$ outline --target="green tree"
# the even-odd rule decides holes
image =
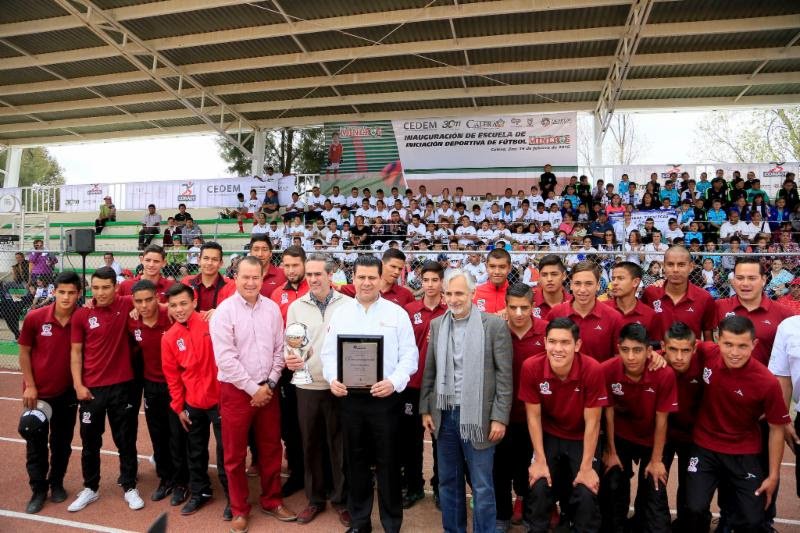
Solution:
[[[695,134],[696,157],[702,160],[713,162],[744,162],[797,161],[800,157],[800,106],[777,109],[763,109],[748,111],[716,111],[708,114],[700,120],[698,129]]]
[[[265,164],[273,166],[277,172],[288,175],[294,173],[318,173],[322,164],[325,152],[323,128],[312,128],[297,130],[289,128],[267,132],[265,146]],[[221,137],[218,141],[221,156],[228,164],[228,170],[240,176],[248,175],[251,170],[251,159],[246,156],[234,145]],[[251,152],[253,148],[253,138],[244,143]]]
[[[47,149],[43,147],[36,147],[23,149],[20,172],[19,181],[19,187],[28,187],[36,185],[49,186],[54,186],[63,185],[65,182],[62,169],[54,157],[50,155]],[[0,168],[5,168],[8,151],[4,151],[0,156]]]

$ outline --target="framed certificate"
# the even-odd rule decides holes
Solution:
[[[349,388],[360,389],[368,389],[374,384],[383,380],[383,354],[384,340],[382,335],[337,335],[337,380]]]

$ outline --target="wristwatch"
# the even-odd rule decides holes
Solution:
[[[276,382],[271,379],[266,380],[266,385],[270,388],[268,389],[273,390],[276,388],[277,384]]]

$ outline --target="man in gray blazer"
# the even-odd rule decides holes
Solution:
[[[424,426],[435,435],[438,444],[439,486],[444,532],[466,532],[466,510],[464,461],[469,469],[474,502],[473,529],[474,533],[494,533],[496,518],[493,472],[494,446],[503,439],[508,422],[512,400],[512,345],[508,327],[500,317],[482,312],[472,305],[476,282],[470,273],[460,269],[451,269],[444,277],[444,296],[449,310],[431,323],[430,337],[420,396],[420,409]]]

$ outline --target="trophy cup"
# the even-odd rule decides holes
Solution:
[[[308,369],[307,362],[312,352],[307,333],[307,328],[304,324],[298,323],[293,323],[288,326],[285,333],[285,356],[291,354],[295,357],[300,358],[304,363],[302,368],[294,371],[291,383],[297,385],[311,384],[313,379]]]

